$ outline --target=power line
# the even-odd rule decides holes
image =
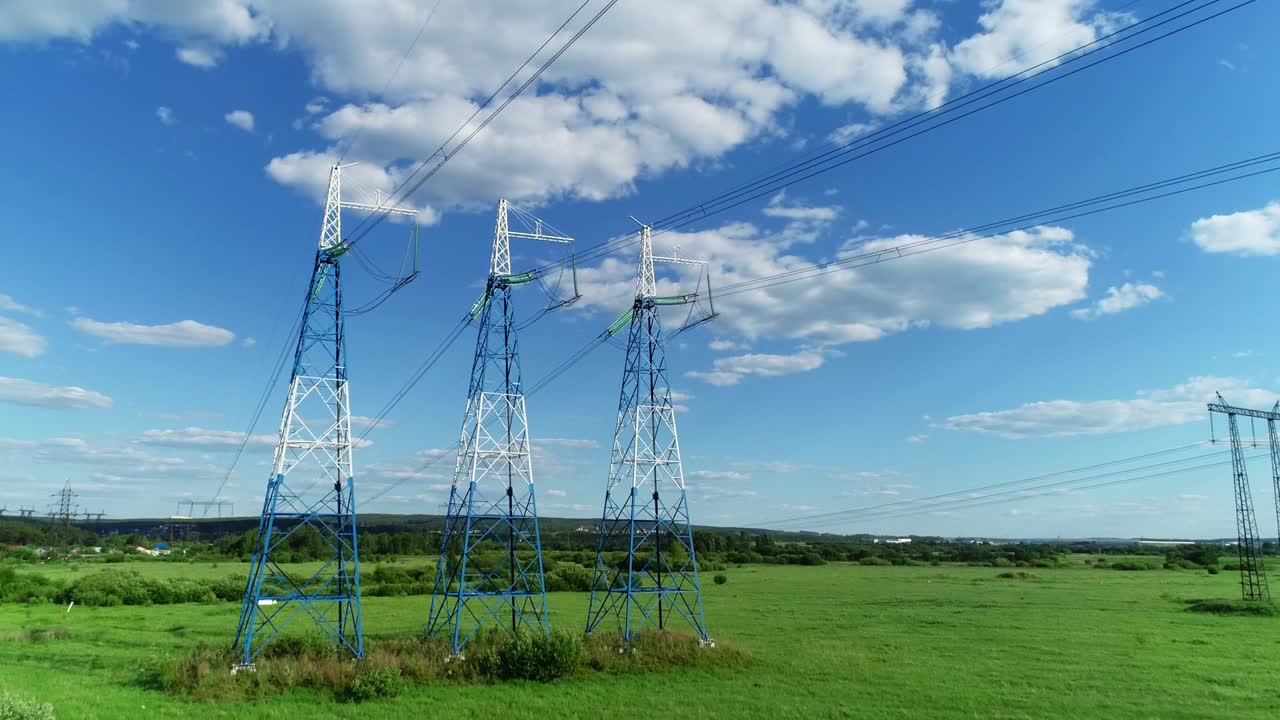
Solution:
[[[414,372],[401,386],[374,417],[357,439],[362,440],[380,424],[392,410],[425,375],[432,368],[459,337],[465,328],[469,326],[471,318],[467,315],[459,322],[453,328],[429,355],[422,362]]]
[[[1045,480],[1134,462],[1140,459],[1155,457],[1185,451],[1190,448],[1204,448],[1206,443],[1198,443],[1194,445],[1049,474],[1036,477],[953,491],[922,497],[827,513],[821,515],[772,521],[766,521],[763,525],[776,525],[781,523],[826,524],[897,512],[905,508],[924,507],[930,509],[949,505],[1050,489],[1060,492],[1078,483],[1109,478],[1141,471],[1185,463],[1228,454],[1229,451],[1217,451],[1081,477],[1043,482]],[[974,497],[974,493],[988,493]]]
[[[270,398],[271,391],[274,385],[278,383],[288,356],[288,351],[292,344],[290,340],[295,336],[301,322],[303,310],[300,310],[289,330],[282,345],[274,366],[262,390],[246,430],[235,451],[223,477],[214,493],[211,497],[211,501],[216,501],[221,495],[241,457],[253,433]]]
[[[514,71],[432,155],[422,161],[416,169],[398,185],[388,198],[388,206],[393,207],[408,200],[424,183],[432,177],[529,87],[584,34],[616,4],[617,0],[611,0],[574,34],[510,95],[452,148],[447,150],[448,146],[497,96],[503,89],[515,79],[586,6],[591,0],[585,1]],[[352,245],[360,240],[385,219],[387,212],[378,212],[370,215],[353,230],[346,241],[346,245]],[[437,155],[440,160],[421,176],[417,177]],[[412,186],[405,190],[411,181]]]
[[[653,223],[657,235],[678,229],[825,173],[992,107],[1182,32],[1255,2],[1248,0],[1176,28],[1061,74],[913,132],[876,147],[866,148],[898,134],[1031,80],[1066,67],[1071,63],[1117,47],[1132,38],[1200,11],[1223,0],[1211,0],[1116,40],[1081,53],[1098,43],[1118,36],[1199,0],[1189,0],[1160,13],[1017,73],[859,138],[817,157],[802,161],[769,176],[767,182],[755,181],[720,194]],[[618,251],[635,243],[634,233],[624,233],[579,252],[577,261],[584,262]],[[1019,77],[1048,63],[1057,63],[1025,77]],[[545,264],[542,269],[553,268],[564,261]],[[1062,63],[1056,61],[1074,55]]]
[[[842,516],[852,512],[858,512],[898,506],[934,499],[1013,486],[1046,480],[1081,472],[1085,472],[1186,451],[1206,447],[1210,443],[1199,442],[1109,461],[1015,480],[1001,482],[920,498],[883,503],[871,506],[804,516],[791,517],[778,521],[758,521],[750,524],[749,527],[763,527],[781,522],[804,522]]]
[[[713,295],[719,298],[813,278],[829,273],[912,256],[1041,226],[1089,216],[1279,171],[1280,165],[1109,205],[1101,205],[1106,201],[1133,197],[1156,190],[1164,190],[1185,183],[1280,161],[1280,152],[1261,155],[1209,169],[1101,195],[1047,209],[886,248],[725,285]],[[1004,228],[997,231],[974,235],[994,228]],[[1021,222],[1017,227],[1006,227]]]
[[[383,87],[379,97],[385,96],[391,84],[398,75],[407,59],[416,47],[427,26],[444,0],[437,1],[420,26],[412,41],[401,57],[395,68]],[[354,145],[356,140],[362,133],[365,126],[361,126],[353,133],[335,164],[340,165],[347,154]]]
[[[1128,477],[1091,484],[1074,486],[1067,488],[1057,488],[1011,496],[1007,493],[1002,493],[989,497],[981,497],[966,501],[962,499],[940,504],[870,514],[854,518],[823,521],[820,525],[828,525],[855,520],[863,521],[876,520],[940,511],[967,510],[1053,495],[1060,495],[1067,491],[1089,490],[1128,484],[1145,480],[1167,477],[1184,473],[1229,466],[1231,461],[1220,461],[1133,477]],[[1248,458],[1249,461],[1267,456],[1261,453]],[[1128,472],[1140,471],[1146,468],[1136,468]]]
[[[1116,48],[1119,44],[1217,4],[1223,0],[1208,0],[1197,6],[1151,25],[1137,30],[1109,45],[1103,42],[1138,27],[1158,17],[1201,0],[1187,0],[1175,7],[1030,68],[1039,71],[1022,78],[1020,73],[992,84],[985,89],[956,98],[952,102],[964,100],[940,112],[927,111],[848,143],[815,159],[799,163],[787,170],[768,177],[765,182],[750,183],[676,215],[658,221],[654,225],[680,227],[694,220],[723,211],[888,148],[912,138],[1021,96],[1189,29],[1256,1],[1247,0],[1233,7],[1176,28],[1138,44],[1125,48],[1036,84],[930,126],[925,130],[911,134],[852,157],[847,156],[873,142],[879,142],[930,121],[935,117],[941,117],[1047,74],[1054,73],[1076,62]],[[1008,81],[1006,87],[997,87]]]
[[[854,257],[810,266],[730,285],[716,293],[714,297],[722,297],[799,281],[842,270],[900,259],[1014,231],[1010,230],[976,237],[964,237],[966,230]],[[1110,199],[1118,199],[1157,189],[1165,189],[1187,181],[1207,178],[1227,172],[1252,168],[1262,164],[1280,161],[1280,152],[1258,155],[1254,157],[1137,186],[1125,190],[1109,192],[1086,200],[1057,205],[1047,211],[1019,215],[1011,220],[1025,219],[1062,209],[1078,209]],[[1268,173],[1280,171],[1280,167],[1273,167],[1138,199],[1059,217],[1055,221],[1091,215]],[[610,339],[608,333],[601,333],[558,364],[545,376],[532,384],[527,395],[531,396],[542,390],[584,359]],[[372,502],[404,483],[419,476],[439,460],[438,456],[428,460],[412,472],[364,502]],[[978,228],[996,227],[1008,224],[1008,220],[974,226]],[[962,238],[946,245],[936,245],[945,239]],[[1038,226],[1045,222],[1041,221],[1014,230]]]
[[[746,185],[746,190],[741,190],[719,196],[711,201],[709,207],[708,203],[702,203],[690,210],[669,217],[665,220],[673,224],[665,230],[671,230],[676,229],[696,220],[702,219],[711,215],[724,211],[767,193],[775,192],[779,189],[783,188],[825,172],[848,163],[859,157],[864,157],[872,153],[899,143],[928,131],[942,126],[959,119],[1004,102],[1027,93],[1056,81],[1090,68],[1107,61],[1126,54],[1132,51],[1143,47],[1191,28],[1239,8],[1252,3],[1256,0],[1247,0],[1225,10],[1177,28],[1139,44],[1119,51],[1081,67],[1076,68],[1071,71],[1050,79],[1014,94],[1004,97],[958,116],[947,120],[924,130],[918,131],[904,138],[900,138],[888,144],[852,158],[846,158],[837,163],[828,165],[815,170],[813,168],[826,164],[826,159],[816,165],[813,159],[805,161],[796,166],[791,170],[784,173],[775,174],[777,178],[769,178],[769,180],[785,181],[781,184],[774,184],[770,186],[771,189],[766,190],[761,193],[756,193],[745,199],[741,199],[744,192],[749,193],[753,190],[758,190],[761,186],[759,181]],[[974,96],[976,93],[980,93],[984,90],[998,87],[1001,84],[1037,68],[1043,67],[1045,64],[1054,63],[1066,56],[1076,53],[1083,49],[1088,48],[1106,40],[1117,36],[1151,21],[1172,11],[1187,6],[1197,0],[1191,0],[1188,2],[1184,2],[1172,8],[1145,20],[1137,22],[1121,30],[1115,32],[1082,46],[1051,60],[1036,65],[1028,69],[990,85],[985,88],[978,91],[972,92],[939,106],[935,110],[943,108],[949,105],[954,105],[953,110],[958,107],[962,107],[995,94],[999,90],[993,90],[985,95],[981,95],[975,99],[956,105],[956,101]],[[455,152],[459,149],[477,133],[485,127],[492,118],[513,100],[552,62],[562,53],[587,29],[605,12],[614,4],[611,2],[594,18],[583,28],[555,55],[528,81],[510,97],[483,123],[464,140],[453,152]],[[608,338],[597,338],[589,343],[587,347],[577,352],[555,369],[553,371],[551,375],[534,385],[534,389],[540,389],[550,382],[561,375],[597,347],[604,342]],[[1190,14],[1198,11],[1217,3],[1222,0],[1210,0],[1190,10],[1174,16],[1142,30],[1133,33],[1117,42],[1122,42],[1143,33],[1182,18]],[[1016,80],[1000,90],[1007,90],[1008,88],[1039,76],[1045,73],[1056,69],[1081,58],[1086,57],[1100,51],[1102,48],[1098,48],[1067,60],[1061,64],[1054,66],[1020,79]],[[580,258],[584,257],[588,259],[620,248],[621,244],[617,248],[609,247],[615,244],[619,239],[632,237],[629,235],[625,236],[620,236],[614,240],[607,241],[596,248],[590,249],[585,253],[578,256]],[[870,138],[880,135],[882,139],[901,132],[901,130],[886,134],[885,131],[901,126],[905,123],[910,123],[915,120],[934,112],[935,111],[929,111],[911,118],[909,118],[879,132],[867,137]],[[461,128],[443,144],[440,149],[425,161],[397,190],[393,195],[400,192],[403,187],[433,158],[444,153],[444,149],[447,145],[461,130]],[[414,192],[447,161],[453,154],[444,154],[440,162],[410,190],[404,197],[407,197]],[[398,481],[370,500],[376,499],[405,481],[417,475],[424,469],[434,462],[437,458],[433,458],[426,463],[417,471],[409,476]],[[848,148],[859,149],[855,147],[860,142],[865,144],[867,139],[865,138],[847,144],[839,149],[846,152],[837,154],[833,156],[838,158],[848,154]],[[348,240],[348,244],[353,243],[368,233],[367,229],[362,232],[360,227],[357,228],[355,236]],[[722,296],[736,292],[744,292],[748,289],[762,289],[760,288],[741,288],[739,289],[734,289],[728,292],[723,291],[717,294]],[[1109,208],[1105,208],[1087,213],[1082,213],[1081,215],[1102,212],[1108,209],[1113,209],[1136,203],[1126,203]],[[507,82],[503,84],[477,112],[487,105],[496,95],[504,87],[510,82],[510,77]],[[697,213],[696,217],[686,219],[682,222],[674,222],[688,215],[695,210]],[[566,261],[559,261],[542,266],[544,269],[563,264]],[[717,209],[715,206],[723,204],[726,199],[736,201]],[[759,278],[749,282],[757,283],[775,278]],[[1207,187],[1208,184],[1179,191],[1177,192],[1184,192],[1201,187]],[[1153,198],[1134,202],[1144,202],[1162,197],[1168,196],[1168,194]],[[524,64],[526,65],[540,52],[541,48]],[[825,270],[829,265],[815,266],[816,269]],[[1234,178],[1219,182],[1228,182],[1235,179],[1241,179],[1248,176],[1243,176],[1239,178]],[[523,65],[511,76],[514,77],[524,67]],[[804,173],[810,171],[800,177],[795,177],[797,173]],[[374,224],[381,221],[381,218],[375,218]],[[906,128],[914,127],[914,124],[907,124]],[[575,11],[575,15],[583,8],[579,7],[578,11]],[[543,47],[550,42],[550,37]],[[573,15],[565,24],[572,20]],[[559,33],[559,29],[552,36]],[[760,287],[767,287],[770,285],[764,285]],[[823,155],[830,155],[830,152]],[[939,116],[943,113],[937,113]],[[628,241],[627,244],[634,241]],[[911,254],[920,254],[917,252]],[[468,124],[464,123],[463,127]],[[565,26],[561,25],[561,29]],[[1071,217],[1078,217],[1079,215]],[[471,117],[474,118],[475,114]]]
[[[613,6],[618,0],[610,1],[489,116],[449,152],[445,153],[446,147],[480,112],[484,110],[515,77],[589,4],[590,0],[585,1],[503,82],[449,138],[388,196],[384,209],[368,216],[355,227],[360,234],[347,242],[349,249],[355,241],[364,237],[389,214],[390,209],[397,207],[433,175],[526,89]],[[214,497],[218,496],[225,487],[254,430],[269,397],[270,389],[278,380],[282,369],[282,361],[278,361],[277,367],[269,379],[245,434],[242,439]],[[423,23],[404,56],[384,88],[388,87],[413,49],[442,1],[438,1]],[[398,201],[394,196],[437,155],[442,155],[441,160]],[[392,287],[365,307],[371,309],[381,304],[396,288]],[[420,370],[409,382],[403,392],[415,384],[427,370]],[[435,358],[457,339],[455,334],[451,339],[447,338]],[[404,395],[399,392],[386,409],[387,413]],[[366,270],[376,278],[375,270],[366,265]],[[376,421],[359,437],[363,437],[376,425]],[[288,338],[281,357],[285,357],[288,346]],[[365,259],[357,255],[358,260],[365,266]],[[342,158],[354,142],[354,135]],[[429,360],[428,369],[436,360]],[[365,226],[376,215],[371,225]]]

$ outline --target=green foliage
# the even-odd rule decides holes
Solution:
[[[496,650],[496,663],[493,667],[495,678],[505,680],[530,680],[540,682],[549,682],[574,673],[583,665],[584,657],[582,636],[560,629],[555,629],[548,635],[536,634],[523,631],[501,643]]]
[[[376,668],[366,670],[359,673],[352,679],[346,694],[348,699],[354,702],[361,702],[397,696],[405,690],[408,684],[402,675],[400,670],[396,668]]]
[[[559,565],[545,576],[546,588],[548,592],[564,592],[568,591],[585,592],[590,592],[593,575],[593,571],[576,564],[563,563]]]
[[[1016,571],[1007,571],[997,574],[996,577],[1002,579],[1031,580],[1037,578],[1034,574],[1024,571],[1018,570]]]
[[[7,691],[0,691],[0,720],[56,720],[56,715],[53,706],[49,704],[44,704],[20,697]]]
[[[888,560],[875,556],[868,556],[859,560],[859,564],[865,566],[891,566],[893,563]]]
[[[714,583],[718,585],[722,585],[726,584],[728,580],[727,576],[720,574],[716,574],[713,579]]]

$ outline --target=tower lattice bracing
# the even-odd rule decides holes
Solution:
[[[570,243],[570,238],[542,233],[540,225],[532,234],[509,230],[507,201],[499,203],[486,288],[470,312],[479,329],[454,476],[449,499],[427,628],[428,636],[448,638],[453,651],[458,654],[480,628],[489,625],[514,633],[526,630],[544,634],[549,632],[543,564],[525,399],[522,386],[512,289],[533,279],[530,273],[511,274],[510,237]]]
[[[352,453],[353,448],[340,262],[348,247],[341,238],[341,209],[354,208],[397,215],[415,215],[410,209],[343,202],[342,193],[342,166],[333,166],[330,175],[320,239],[305,300],[287,399],[282,415],[272,472],[267,484],[236,636],[239,668],[250,667],[268,644],[301,618],[313,624],[339,648],[357,658],[363,656],[356,501]],[[280,557],[294,544],[320,549],[323,560],[319,568],[304,577],[285,572]]]
[[[1271,417],[1267,417],[1268,442],[1271,465],[1276,519],[1277,541],[1280,545],[1280,437],[1277,432],[1277,418],[1280,418],[1280,400],[1270,410]]]
[[[1219,402],[1209,405],[1210,413],[1219,412],[1227,416],[1232,467],[1236,522],[1238,539],[1237,550],[1242,597],[1246,600],[1269,600],[1269,589],[1262,558],[1262,545],[1258,531],[1244,453],[1238,426],[1238,415],[1267,419],[1270,426],[1276,418],[1273,414],[1226,405],[1219,394]],[[1275,435],[1271,433],[1271,451],[1274,464],[1276,457]]]
[[[601,522],[586,629],[590,633],[612,618],[627,643],[642,629],[688,624],[703,642],[708,642],[673,401],[671,397],[658,307],[688,302],[686,296],[657,297],[654,260],[690,263],[676,258],[654,258],[649,226],[642,230],[637,292],[633,305],[609,330],[615,333],[628,326],[628,342],[609,474]]]

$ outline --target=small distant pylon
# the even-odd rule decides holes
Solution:
[[[457,654],[482,626],[490,623],[514,634],[524,629],[543,634],[549,633],[543,564],[525,399],[521,377],[512,288],[534,281],[535,273],[512,274],[510,237],[517,237],[569,244],[572,238],[544,233],[539,221],[530,233],[510,230],[507,202],[499,201],[486,288],[471,310],[471,318],[478,323],[479,329],[454,476],[447,509],[427,628],[428,637],[448,636],[452,651]]]
[[[19,507],[19,519],[32,519],[35,509],[33,508],[23,508]]]
[[[703,264],[675,257],[654,257],[650,227],[642,224],[637,292],[631,308],[608,328],[611,335],[629,326],[627,347],[611,462],[605,497],[586,628],[589,634],[612,616],[627,644],[645,627],[665,629],[675,620],[689,625],[704,644],[710,642],[706,628],[675,414],[668,378],[658,307],[694,303],[694,295],[658,296],[654,261],[691,265]],[[614,552],[623,556],[616,562],[609,558]]]
[[[1263,563],[1262,544],[1259,537],[1244,453],[1238,426],[1237,415],[1266,419],[1270,426],[1278,416],[1272,413],[1231,406],[1218,393],[1218,402],[1209,404],[1209,412],[1227,415],[1235,501],[1237,532],[1237,553],[1240,569],[1240,581],[1243,600],[1260,601],[1269,600],[1269,587]],[[1272,462],[1277,462],[1276,436],[1272,425],[1270,432]],[[1273,464],[1273,474],[1280,471]]]
[[[78,512],[78,505],[74,502],[78,496],[72,489],[68,479],[62,489],[58,492],[51,495],[56,501],[50,505],[49,517],[54,521],[64,526],[69,525]]]
[[[235,641],[238,654],[235,670],[252,668],[257,657],[295,619],[305,614],[338,648],[359,659],[364,653],[360,592],[356,500],[353,475],[351,421],[340,260],[350,248],[341,235],[341,210],[346,207],[412,216],[413,210],[343,202],[341,165],[331,167],[320,238],[306,297],[294,363],[271,475],[267,485]],[[315,533],[328,549],[328,556],[310,576],[299,580],[284,569],[277,557],[291,537],[303,530]],[[222,507],[216,498],[194,505]]]

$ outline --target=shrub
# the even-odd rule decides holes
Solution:
[[[274,639],[262,652],[263,657],[276,659],[285,658],[299,659],[304,658],[321,658],[333,655],[336,651],[333,642],[322,634],[317,632],[304,635],[283,635]]]
[[[882,558],[874,556],[870,556],[860,559],[858,564],[865,566],[892,566],[891,562]]]
[[[383,668],[381,669],[370,669],[357,674],[352,680],[347,692],[348,698],[354,702],[361,702],[383,698],[395,697],[404,691],[407,684],[398,668]]]
[[[1210,565],[1205,568],[1208,574],[1213,575],[1219,574],[1220,570],[1217,566]]]
[[[229,601],[237,601],[242,599],[247,583],[247,576],[232,575],[210,582],[209,589],[218,600]]]
[[[1007,571],[1000,573],[996,576],[997,578],[1006,579],[1028,580],[1035,579],[1036,575],[1025,571],[1018,570],[1016,571]]]
[[[496,666],[492,667],[498,678],[506,680],[523,679],[541,682],[548,682],[573,673],[582,666],[584,658],[582,637],[556,628],[549,636],[524,632],[520,632],[497,648],[496,655]]]
[[[0,691],[0,720],[56,720],[56,715],[51,704],[43,704],[17,696],[6,691]]]
[[[728,579],[725,575],[721,574],[716,574],[713,579],[714,583],[718,585],[722,585],[726,584]]]
[[[992,567],[1010,567],[1014,566],[1014,562],[1008,558],[1004,557],[996,557],[991,562]]]
[[[559,565],[552,571],[545,575],[546,590],[553,592],[562,592],[569,591],[590,592],[594,573],[581,565],[567,563]]]

